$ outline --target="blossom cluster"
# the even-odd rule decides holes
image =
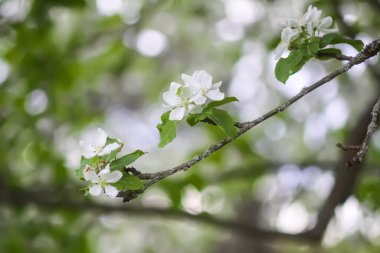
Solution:
[[[221,81],[213,84],[212,81],[212,76],[205,71],[195,71],[192,76],[182,74],[182,79],[185,84],[181,84],[174,82],[171,83],[169,91],[163,92],[164,107],[171,110],[169,117],[170,120],[182,120],[188,113],[193,114],[200,113],[208,100],[219,101],[224,99],[224,93],[220,92]]]
[[[299,18],[292,18],[288,20],[287,25],[282,31],[281,36],[281,42],[275,51],[275,59],[279,59],[287,49],[289,49],[291,42],[299,38],[302,39],[308,39],[313,37],[322,36],[328,33],[335,32],[337,29],[331,28],[333,21],[330,16],[321,19],[322,11],[313,6],[309,6],[307,12]]]
[[[98,128],[96,137],[92,143],[85,143],[81,140],[80,143],[84,150],[83,156],[87,159],[99,158],[99,162],[94,167],[90,164],[86,164],[83,170],[83,176],[86,181],[90,182],[88,189],[90,195],[99,196],[104,193],[109,197],[113,198],[117,196],[118,190],[110,184],[118,182],[121,179],[123,175],[121,171],[118,170],[110,172],[110,165],[100,158],[107,155],[116,150],[121,148],[121,142],[114,142],[110,144],[105,144],[107,143],[108,135],[100,128]]]

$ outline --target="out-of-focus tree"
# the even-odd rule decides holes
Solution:
[[[273,51],[279,42],[283,22],[304,12],[311,3],[333,18],[342,35],[369,43],[378,38],[380,4],[376,0],[346,1],[246,0],[180,1],[164,0],[1,0],[0,5],[0,203],[0,252],[302,252],[315,252],[316,248],[322,252],[378,252],[380,248],[380,186],[379,182],[380,132],[376,131],[370,139],[369,149],[364,161],[346,170],[346,163],[355,156],[357,150],[344,151],[336,147],[336,143],[357,145],[362,142],[371,118],[371,110],[379,95],[380,74],[377,57],[358,65],[302,99],[284,111],[272,117],[184,173],[179,173],[160,181],[130,202],[122,203],[120,199],[84,197],[80,189],[86,185],[75,176],[81,156],[80,139],[88,140],[98,126],[125,143],[123,153],[139,149],[149,152],[132,165],[142,173],[152,173],[171,168],[190,159],[225,137],[223,132],[210,125],[196,127],[180,126],[175,140],[163,149],[158,148],[159,134],[156,128],[162,113],[162,92],[167,90],[171,81],[180,81],[181,74],[203,69],[212,74],[215,80],[223,80],[222,90],[228,96],[236,96],[240,102],[226,106],[237,122],[250,121],[265,113],[341,66],[343,62],[336,60],[323,61],[311,60],[283,86],[274,76],[275,61]],[[354,56],[358,53],[349,46],[339,45],[345,55]]]

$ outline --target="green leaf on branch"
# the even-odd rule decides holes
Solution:
[[[110,163],[110,169],[111,171],[116,170],[120,170],[132,163],[140,157],[146,153],[140,150],[138,150],[134,151],[134,152],[121,157],[115,160]]]
[[[175,121],[169,120],[169,117],[170,111],[168,111],[161,116],[162,123],[157,125],[157,129],[159,130],[160,136],[160,140],[159,147],[161,147],[161,148],[165,146],[173,140],[176,136],[176,129],[180,122],[181,121]]]
[[[277,63],[275,69],[275,75],[277,79],[278,80],[283,83],[284,83],[288,80],[289,76],[299,71],[302,67],[310,58],[311,57],[306,57],[302,52],[298,51],[293,51],[295,52],[291,52],[287,58],[281,58]]]
[[[361,51],[364,47],[364,43],[360,40],[350,39],[343,36],[339,34],[335,33],[331,33],[323,36],[320,40],[320,48],[323,48],[327,46],[327,45],[342,44],[346,44],[350,45],[356,49],[357,51]]]
[[[237,128],[234,126],[235,122],[232,118],[226,111],[220,109],[214,108],[210,108],[211,112],[212,112],[209,118],[225,132],[228,136],[232,138],[236,138],[237,136]]]
[[[209,109],[204,109],[201,113],[195,114],[190,114],[186,119],[187,123],[191,126],[193,126],[199,123],[200,122],[204,122],[204,120],[212,114],[211,110]]]
[[[320,48],[320,38],[318,37],[312,37],[306,42],[304,44],[300,45],[300,51],[305,58],[310,58],[315,56]]]
[[[143,183],[138,177],[131,175],[127,173],[123,173],[123,177],[117,182],[112,184],[111,185],[117,188],[117,190],[121,191],[130,190],[137,190],[142,188],[143,187]]]
[[[320,60],[328,60],[336,57],[333,56],[338,56],[342,55],[342,51],[340,49],[334,48],[327,48],[325,49],[320,49],[317,54],[316,58],[318,58]]]
[[[213,101],[209,103],[208,103],[201,113],[195,114],[190,114],[186,119],[187,123],[191,126],[193,126],[199,123],[200,122],[208,123],[213,125],[217,125],[214,122],[209,119],[209,116],[213,113],[211,109],[217,107],[224,105],[229,103],[238,101],[239,100],[235,97],[227,97],[222,100],[218,101]]]
[[[205,109],[217,107],[233,102],[235,102],[240,101],[235,97],[226,97],[222,100],[218,101],[213,101],[207,104],[207,107],[206,105]]]

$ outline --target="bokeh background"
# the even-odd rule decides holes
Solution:
[[[86,185],[74,176],[81,156],[79,140],[91,138],[98,126],[125,143],[124,153],[139,149],[149,152],[133,165],[142,172],[153,172],[167,169],[186,161],[225,136],[222,132],[211,126],[180,126],[176,140],[163,149],[158,148],[159,137],[156,127],[163,112],[161,93],[169,88],[170,81],[180,81],[181,73],[191,74],[196,70],[205,70],[214,76],[214,81],[223,80],[222,89],[227,96],[236,96],[240,101],[225,108],[240,122],[253,120],[343,64],[335,60],[320,62],[313,60],[284,85],[275,80],[273,51],[278,43],[281,30],[288,18],[302,15],[309,4],[313,4],[334,18],[341,33],[368,43],[379,36],[380,4],[375,0],[339,0],[323,1],[277,0],[0,0],[0,252],[22,253],[27,252],[134,252],[380,252],[380,131],[374,132],[366,162],[349,171],[344,171],[344,163],[349,157],[334,145],[339,142],[354,141],[360,143],[374,99],[380,92],[380,75],[376,58],[358,66],[299,101],[286,111],[266,121],[185,173],[167,178],[130,203],[122,203],[121,199],[87,198],[78,190]],[[215,226],[215,220],[230,220],[272,231],[295,235],[289,240],[275,236],[267,238],[238,232],[227,225]],[[326,218],[317,236],[297,237],[296,234],[315,228],[320,216]],[[326,206],[333,190],[338,193],[338,200],[331,206]],[[348,46],[339,46],[345,54],[354,56],[357,52]],[[139,211],[130,211],[129,207],[136,207]]]

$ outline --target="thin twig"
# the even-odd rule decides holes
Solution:
[[[371,116],[371,120],[369,124],[368,125],[366,134],[361,144],[362,145],[357,146],[358,152],[349,160],[347,162],[345,167],[346,169],[362,162],[368,150],[368,146],[369,140],[372,135],[376,129],[377,128],[377,124],[376,123],[378,119],[378,115],[380,111],[380,96],[372,109]]]
[[[344,168],[347,160],[351,159],[351,154],[347,152],[341,154],[341,156],[334,169],[334,184],[328,196],[322,205],[317,215],[317,220],[312,232],[315,236],[318,236],[321,241],[331,219],[335,216],[335,210],[338,205],[342,204],[351,196],[359,178],[359,174],[364,167],[363,163],[357,165],[356,168],[348,173]],[[341,33],[354,39],[358,32],[358,31],[347,23],[345,22],[340,7],[345,1],[337,0],[326,1],[332,6],[333,13],[339,26]],[[370,121],[370,107],[361,114],[355,125],[350,131],[351,134],[347,136],[347,143],[358,143],[362,141],[367,127],[365,123]],[[374,65],[367,65],[368,69],[378,83],[380,80],[380,73]],[[380,90],[377,86],[377,90],[375,96],[370,98],[371,104],[375,102],[380,92]]]
[[[337,143],[336,146],[340,148],[344,151],[359,150],[360,150],[360,146],[359,145],[355,145],[345,144]]]
[[[255,120],[238,124],[239,127],[238,136],[240,136],[259,124],[271,117],[285,110],[291,105],[309,93],[330,81],[341,74],[346,72],[354,66],[359,64],[376,55],[380,50],[380,39],[377,39],[366,46],[363,51],[359,53],[347,63],[340,68],[311,85],[303,88],[300,92],[285,102]],[[123,197],[123,201],[129,201],[135,198],[155,183],[169,176],[181,171],[186,171],[195,164],[201,161],[234,140],[229,137],[213,145],[212,145],[205,151],[201,154],[196,156],[190,160],[170,169],[154,173],[141,174],[141,178],[145,179],[149,179],[141,189],[136,191],[130,190],[119,193],[118,197]]]

